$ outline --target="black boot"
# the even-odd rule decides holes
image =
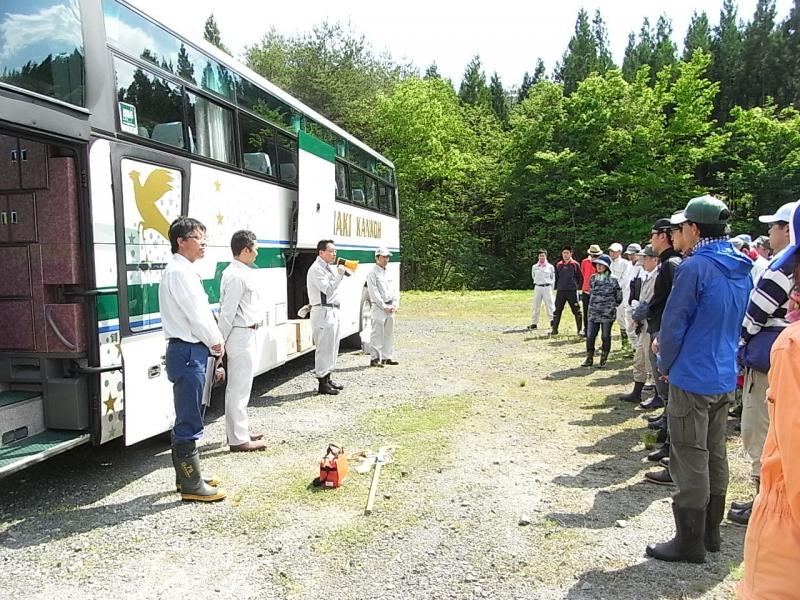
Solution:
[[[332,386],[329,381],[329,375],[324,376],[326,377],[318,378],[319,384],[318,390],[318,394],[329,395],[339,395],[339,390]]]
[[[748,502],[733,502],[727,516],[729,520],[737,524],[747,526],[752,512],[753,501]],[[760,479],[755,477],[756,495],[758,495],[760,484]]]
[[[337,390],[343,390],[344,386],[339,384],[335,382],[331,379],[331,373],[326,376],[329,386]]]
[[[679,508],[674,502],[672,507],[676,528],[676,533],[674,538],[668,542],[656,544],[649,544],[646,549],[646,554],[656,559],[674,562],[704,563],[706,551],[704,544],[704,539],[706,509],[699,509]]]
[[[666,413],[667,412],[663,411],[661,413],[653,415],[647,415],[645,418],[649,424],[650,423],[660,420],[659,419],[665,418]]]
[[[641,402],[639,406],[642,410],[652,410],[663,407],[664,403],[660,396],[656,393],[653,398],[648,401]]]
[[[210,486],[202,479],[200,466],[199,455],[194,442],[173,445],[172,449],[173,457],[173,462],[176,467],[176,475],[180,485],[182,500],[191,501],[212,502],[221,500],[226,497],[226,492],[223,488]]]
[[[618,399],[625,402],[638,403],[642,400],[641,396],[644,385],[644,382],[634,382],[634,386],[633,391],[628,394],[620,395]]]
[[[581,336],[583,322],[582,317],[580,313],[579,313],[575,315],[576,329],[577,335]]]
[[[585,361],[579,366],[584,367],[588,367],[593,365],[593,361],[594,353],[593,351],[587,351]]]
[[[669,458],[669,444],[663,444],[662,447],[652,452],[647,455],[647,460],[651,462],[659,462],[663,458]]]
[[[217,487],[221,484],[220,478],[214,475],[208,473],[202,474],[201,472],[201,476],[204,482],[210,486]],[[172,454],[172,461],[176,474],[176,491],[180,492],[182,488],[180,479],[177,474],[178,474],[179,465],[176,453],[173,448]]]
[[[666,414],[657,420],[648,423],[647,427],[654,430],[665,429],[667,426],[667,421]]]
[[[705,532],[704,541],[705,547],[708,552],[719,552],[721,548],[720,523],[722,522],[725,509],[725,495],[711,495],[706,509]]]
[[[599,369],[605,366],[606,365],[609,352],[607,351],[601,351],[600,358],[598,365]]]

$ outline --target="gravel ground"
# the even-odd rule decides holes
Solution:
[[[35,598],[167,598],[202,595],[207,598],[315,598],[342,599],[439,598],[548,599],[731,598],[740,569],[744,529],[723,524],[723,550],[701,565],[672,565],[644,558],[644,545],[673,535],[668,489],[641,481],[647,469],[641,414],[615,399],[631,382],[629,360],[617,352],[605,370],[582,369],[581,339],[526,331],[529,292],[490,292],[461,294],[406,294],[398,322],[399,366],[371,370],[361,352],[341,354],[337,378],[347,389],[337,397],[316,396],[311,355],[256,379],[250,409],[251,429],[266,431],[270,449],[263,453],[231,455],[226,449],[221,397],[214,400],[201,449],[204,467],[222,478],[230,498],[215,505],[183,504],[176,493],[167,440],[163,436],[126,449],[120,444],[78,449],[2,481],[0,499],[0,596]],[[395,445],[394,461],[383,468],[375,512],[363,516],[371,475],[353,474],[342,488],[325,492],[309,486],[326,443],[342,443],[350,452]],[[747,469],[737,437],[730,437],[731,497],[745,495]]]

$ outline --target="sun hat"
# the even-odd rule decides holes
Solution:
[[[610,257],[606,254],[602,254],[592,259],[592,263],[599,263],[605,265],[609,270],[611,267],[611,261]]]

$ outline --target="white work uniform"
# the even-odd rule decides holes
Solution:
[[[339,347],[339,315],[340,307],[338,293],[338,288],[342,281],[344,276],[338,273],[336,268],[326,263],[319,255],[307,272],[307,289],[309,301],[312,306],[311,311],[312,333],[315,346],[315,374],[317,378],[323,378],[334,370]]]
[[[392,286],[386,275],[386,269],[376,264],[373,269],[367,276],[366,280],[371,306],[372,325],[370,334],[371,358],[376,361],[394,359],[394,325],[395,317],[394,313],[387,313],[384,309],[393,307],[397,309],[397,299]]]
[[[631,275],[633,270],[633,265],[627,260],[619,257],[611,262],[611,274],[616,277],[622,289],[622,303],[617,307],[616,318],[621,334],[625,335],[627,331],[626,310],[629,300]]]
[[[544,302],[546,311],[548,318],[548,322],[552,322],[555,308],[552,292],[553,285],[555,281],[555,267],[546,260],[544,264],[538,262],[533,265],[531,269],[531,275],[534,287],[534,292],[531,325],[538,325],[540,312],[541,303]]]
[[[258,354],[257,339],[257,330],[264,322],[266,311],[255,283],[252,268],[235,259],[223,272],[221,281],[219,323],[220,330],[225,338],[225,344],[228,361],[227,383],[225,397],[226,432],[229,445],[241,445],[250,441],[246,408],[249,402],[252,386],[253,374]]]
[[[165,267],[159,286],[159,303],[164,334],[167,339],[174,338],[190,343],[202,343],[209,348],[224,341],[213,315],[205,289],[203,288],[200,276],[190,261],[176,252]]]

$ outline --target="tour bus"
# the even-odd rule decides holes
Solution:
[[[307,302],[305,278],[320,239],[334,239],[341,258],[360,262],[340,288],[343,337],[358,346],[369,327],[365,281],[377,247],[386,246],[393,252],[388,278],[399,286],[399,233],[397,189],[392,162],[212,45],[186,38],[123,0],[5,0],[0,18],[0,253],[5,271],[0,283],[0,477],[81,444],[102,444],[123,436],[126,446],[169,430],[174,420],[171,387],[163,367],[166,344],[160,321],[157,285],[171,254],[167,227],[181,213],[205,223],[209,242],[205,258],[195,263],[213,308],[218,308],[220,275],[231,259],[230,236],[240,228],[255,231],[259,245],[256,274],[267,306],[258,334],[261,349],[257,370],[260,374],[312,350],[308,320],[297,319],[297,310]]]

